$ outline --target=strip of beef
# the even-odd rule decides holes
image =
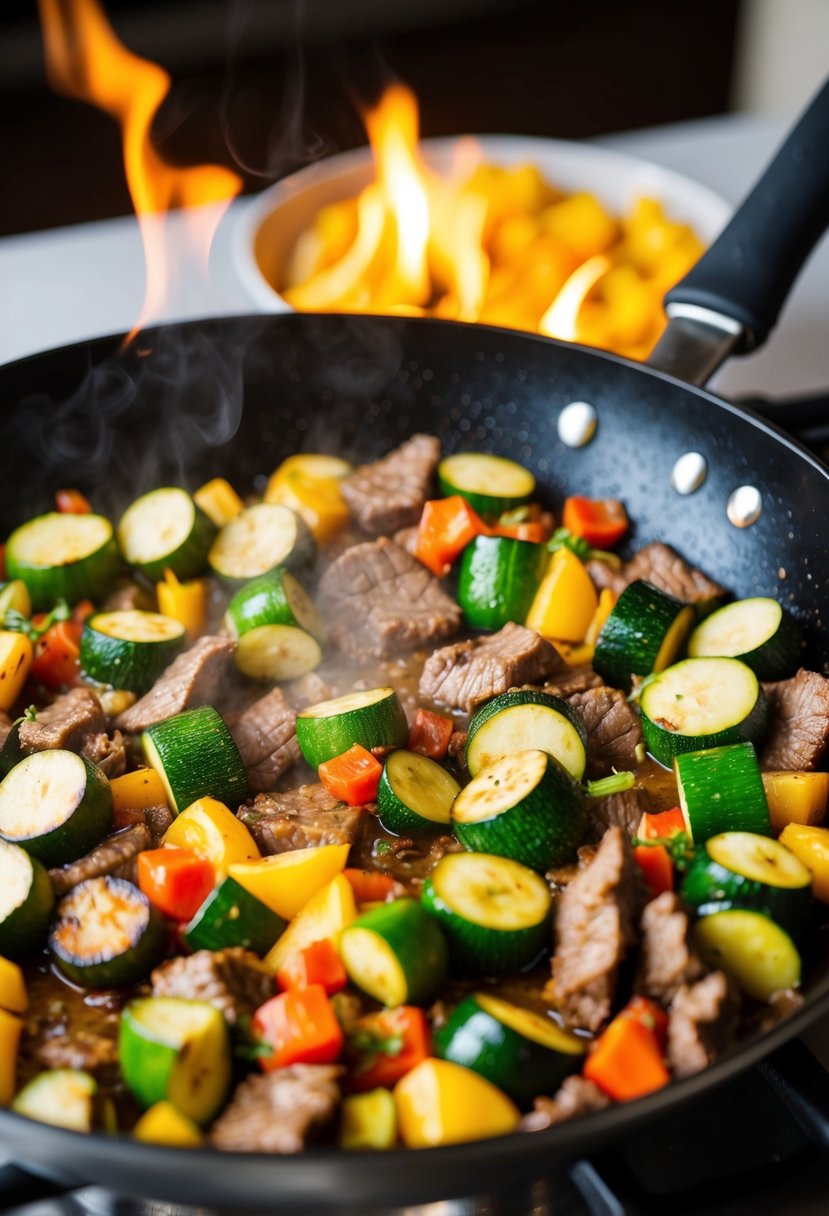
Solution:
[[[238,748],[247,772],[249,788],[254,792],[273,789],[279,777],[301,757],[296,735],[296,713],[288,703],[281,689],[274,688],[242,714],[230,730]]]
[[[373,535],[389,534],[418,522],[425,502],[430,495],[433,477],[440,457],[440,442],[433,436],[416,434],[381,460],[359,467],[341,483],[341,490],[353,518],[363,530]]]
[[[296,1064],[262,1075],[252,1074],[238,1086],[228,1106],[211,1128],[210,1138],[214,1146],[227,1151],[290,1154],[300,1152],[314,1135],[332,1121],[339,1106],[341,1096],[337,1080],[342,1070],[334,1065]]]
[[[147,593],[135,583],[127,582],[115,588],[105,599],[101,607],[101,611],[107,612],[129,610],[152,610],[154,606],[153,600]]]
[[[312,784],[281,792],[261,793],[238,810],[238,817],[249,829],[262,853],[268,855],[303,848],[335,844],[353,844],[361,831],[366,807],[350,807],[337,800],[320,784]]]
[[[37,751],[53,748],[80,751],[89,737],[105,733],[107,728],[106,716],[98,698],[92,690],[85,688],[75,688],[65,694],[58,696],[52,704],[38,711],[35,720],[26,719],[21,723],[19,735],[21,747],[26,751]]]
[[[538,1131],[593,1111],[604,1109],[610,1105],[610,1100],[595,1083],[577,1074],[566,1077],[559,1089],[553,1097],[540,1096],[535,1099],[533,1111],[523,1117],[518,1130],[527,1131]]]
[[[669,546],[661,542],[649,542],[617,571],[601,561],[591,560],[587,567],[590,574],[599,589],[609,588],[617,595],[635,580],[644,579],[659,589],[687,603],[696,604],[717,599],[725,595],[725,589],[702,572],[690,565]]]
[[[149,831],[152,847],[158,847],[162,842],[163,837],[173,820],[172,812],[165,803],[145,808],[132,808],[120,811],[118,818],[122,826],[140,825]]]
[[[667,890],[646,905],[641,922],[642,936],[640,946],[635,987],[638,992],[658,1000],[671,1000],[683,985],[692,984],[704,974],[705,968],[691,946],[689,918],[676,894]]]
[[[122,775],[126,770],[127,758],[124,737],[120,731],[115,730],[111,736],[103,732],[91,735],[86,738],[82,747],[82,754],[98,766],[109,780]]]
[[[153,995],[205,1001],[220,1010],[229,1024],[236,1024],[241,1017],[250,1016],[267,1000],[276,993],[275,979],[264,967],[256,955],[240,947],[231,947],[218,951],[200,950],[190,956],[177,957],[164,962],[153,971],[151,977]]]
[[[636,835],[642,814],[650,810],[651,803],[647,790],[640,788],[634,788],[602,798],[588,805],[585,836],[584,841],[597,845],[611,826],[618,826],[628,839]]]
[[[668,1060],[676,1077],[689,1076],[705,1068],[730,1045],[736,1032],[739,1007],[739,993],[733,981],[721,971],[714,971],[695,983],[680,988],[670,1008],[667,1043]]]
[[[555,928],[555,951],[552,963],[552,998],[568,1024],[596,1032],[611,1015],[620,965],[637,938],[635,929],[644,900],[641,877],[629,844],[620,827],[610,827],[592,860],[566,887],[559,898]]]
[[[374,657],[380,658],[442,640],[457,632],[461,618],[460,608],[443,590],[435,577],[404,549],[385,537],[350,547],[327,568],[320,582],[320,593],[328,613],[332,638],[341,649],[359,661]]]
[[[410,555],[414,556],[417,545],[419,533],[419,528],[416,524],[409,527],[401,529],[394,533],[393,538],[394,542],[407,551]]]
[[[149,827],[139,822],[124,828],[108,837],[85,856],[65,866],[48,870],[56,896],[62,896],[85,879],[111,874],[134,859],[140,852],[151,847],[153,842]]]
[[[230,671],[230,663],[234,648],[233,642],[227,637],[204,635],[192,647],[177,657],[147,693],[116,719],[116,727],[128,733],[138,733],[151,726],[187,709],[213,703],[219,693],[223,681]]]
[[[592,779],[604,777],[615,771],[629,770],[635,766],[637,758],[636,753],[643,740],[639,717],[620,690],[601,686],[571,695],[568,703],[576,708],[583,719],[588,735],[587,758],[587,776]]]
[[[813,770],[819,765],[825,754],[829,743],[829,679],[820,674],[801,668],[793,678],[763,686],[769,702],[770,724],[761,760],[761,767],[767,770]]]
[[[45,1037],[37,1044],[33,1057],[46,1069],[71,1069],[89,1072],[102,1081],[115,1081],[118,1057],[115,1033],[104,1035],[96,1031],[75,1028],[72,1034],[62,1033]]]
[[[603,685],[602,677],[588,664],[571,667],[564,663],[561,670],[556,672],[552,679],[545,681],[542,690],[566,700],[575,695]]]
[[[478,705],[515,686],[538,683],[555,674],[564,666],[562,658],[551,643],[532,630],[514,623],[509,623],[492,635],[456,643],[433,652],[425,662],[419,686],[420,695],[437,703],[469,712]]]

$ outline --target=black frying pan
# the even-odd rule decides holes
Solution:
[[[42,354],[0,369],[0,507],[5,531],[47,503],[54,488],[73,483],[116,511],[141,488],[175,479],[191,486],[220,473],[241,486],[254,484],[296,449],[321,449],[366,459],[381,454],[416,429],[439,435],[445,451],[482,448],[514,457],[531,468],[553,506],[568,492],[622,497],[635,524],[634,546],[654,537],[665,540],[739,595],[780,596],[805,623],[808,663],[821,668],[829,655],[829,612],[824,589],[829,571],[829,471],[774,427],[667,373],[671,370],[702,383],[730,349],[748,350],[764,341],[798,269],[829,220],[829,89],[825,87],[723,237],[667,300],[674,317],[650,368],[582,348],[506,331],[427,320],[296,315],[211,321],[148,330],[122,355],[111,338]],[[98,1135],[82,1136],[0,1112],[0,1138],[13,1157],[72,1182],[94,1182],[123,1193],[215,1207],[324,1210],[406,1205],[508,1188],[543,1174],[694,1100],[756,1063],[829,1009],[829,950],[808,964],[805,1008],[766,1035],[746,1041],[705,1072],[628,1106],[617,1106],[547,1131],[434,1150],[366,1155],[323,1150],[285,1159],[167,1150]],[[593,441],[576,449],[563,444],[556,429],[563,408],[574,400],[592,404],[599,420]],[[680,496],[670,482],[674,462],[688,451],[704,455],[708,475],[695,493]],[[744,484],[755,488],[763,509],[751,526],[737,527],[726,516],[730,495]]]

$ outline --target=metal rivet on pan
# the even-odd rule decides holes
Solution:
[[[681,495],[690,495],[700,488],[707,475],[707,461],[700,453],[691,451],[685,453],[676,460],[671,473],[671,484],[674,490]]]
[[[569,404],[562,410],[558,418],[557,427],[559,438],[567,447],[576,448],[585,446],[595,435],[598,419],[597,412],[593,406],[586,402],[576,401]]]
[[[763,504],[761,494],[756,487],[749,485],[743,485],[734,490],[729,497],[727,505],[727,513],[729,521],[736,527],[742,528],[752,525],[759,517],[762,512]]]

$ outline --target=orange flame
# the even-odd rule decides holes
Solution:
[[[575,341],[578,336],[578,320],[582,305],[590,292],[600,279],[611,267],[610,259],[602,255],[596,255],[586,261],[570,275],[539,322],[539,332],[550,337],[571,341]]]
[[[140,227],[146,260],[146,288],[140,315],[126,343],[153,317],[158,315],[169,288],[169,261],[166,255],[164,217],[171,208],[192,209],[188,221],[191,242],[202,266],[206,267],[212,241],[223,212],[241,187],[241,179],[229,169],[214,165],[179,168],[167,165],[153,148],[150,138],[151,122],[170,88],[170,77],[163,68],[130,52],[118,39],[97,0],[38,0],[48,79],[55,90],[97,106],[109,113],[121,126],[126,179]]]

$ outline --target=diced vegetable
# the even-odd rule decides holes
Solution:
[[[457,597],[466,622],[473,629],[497,631],[509,622],[523,622],[527,616],[548,566],[549,555],[545,545],[496,536],[478,536],[463,550],[458,575]]]
[[[350,518],[348,509],[340,489],[340,481],[350,473],[351,466],[340,458],[316,454],[301,454],[287,458],[270,478],[264,496],[265,502],[281,503],[303,517],[318,544],[325,545],[346,526]]]
[[[232,637],[238,640],[236,662],[242,672],[253,678],[275,680],[296,678],[315,668],[321,660],[319,641],[324,640],[325,630],[322,621],[311,600],[295,577],[289,571],[279,568],[245,584],[230,600],[224,621]]]
[[[158,613],[129,610],[95,613],[84,622],[80,646],[80,661],[85,674],[97,681],[141,694],[149,689],[182,648],[186,630],[179,621]]]
[[[120,519],[117,530],[118,542],[127,564],[141,571],[152,581],[158,581],[169,568],[180,580],[194,577],[204,569],[208,551],[216,533],[216,527],[185,490],[175,487],[163,487],[141,496],[130,505]]]
[[[42,1072],[23,1088],[11,1104],[11,1109],[16,1113],[41,1122],[81,1132],[89,1132],[93,1124],[94,1103],[97,1093],[97,1083],[87,1072],[71,1069],[58,1069]]]
[[[588,1055],[582,1073],[615,1101],[631,1101],[664,1087],[670,1079],[655,1032],[643,1024],[641,1020],[619,1014],[608,1026],[596,1041]]]
[[[457,558],[471,541],[477,536],[487,534],[489,530],[467,501],[458,494],[447,498],[427,501],[424,506],[418,528],[415,557],[439,578],[446,576]]]
[[[579,642],[584,639],[598,606],[598,594],[594,584],[582,562],[571,550],[562,547],[553,556],[526,615],[526,625],[545,637],[570,642]]]
[[[796,856],[811,871],[813,895],[819,900],[829,904],[829,829],[791,823],[784,829],[779,841]]]
[[[656,840],[669,839],[677,833],[687,831],[684,814],[679,806],[659,813],[643,812],[637,833],[641,839],[650,840]]]
[[[634,858],[641,871],[651,898],[655,898],[663,892],[673,890],[673,863],[669,852],[664,846],[657,844],[635,846],[633,852]]]
[[[435,760],[442,759],[447,753],[454,726],[453,719],[419,708],[410,732],[407,746],[410,751],[419,753]]]
[[[80,491],[69,488],[55,491],[55,500],[57,511],[66,514],[90,514],[92,510],[90,503]]]
[[[228,872],[236,881],[279,916],[287,920],[292,918],[344,868],[348,856],[349,845],[331,845],[291,850],[257,860],[229,864]]]
[[[343,1033],[323,986],[316,984],[303,989],[293,989],[273,997],[257,1010],[252,1021],[252,1028],[257,1038],[272,1049],[271,1053],[259,1055],[259,1063],[263,1070],[268,1071],[299,1063],[313,1064],[332,1063],[338,1059],[343,1043]]]
[[[779,771],[762,773],[762,778],[767,800],[772,831],[778,835],[791,823],[813,826],[822,823],[825,817],[829,790],[829,772],[816,772]]]
[[[108,783],[99,768],[82,756],[66,750],[50,749],[34,753],[17,763],[0,783],[0,835],[4,840],[21,846],[48,866],[62,865],[81,857],[99,843],[112,827],[112,801]]]
[[[404,747],[408,734],[408,724],[397,694],[392,688],[383,687],[352,693],[308,707],[297,715],[297,738],[304,757],[313,768],[342,754],[357,742],[369,751],[375,747]]]
[[[216,527],[220,528],[241,513],[244,507],[243,501],[225,478],[214,478],[198,489],[193,496],[195,502]]]
[[[167,617],[177,621],[183,626],[189,638],[194,639],[204,632],[207,606],[207,595],[205,582],[200,579],[182,582],[176,576],[171,569],[165,569],[163,580],[157,583],[156,589],[159,611]]]
[[[641,579],[629,585],[621,594],[596,640],[593,663],[596,670],[612,685],[626,690],[630,688],[632,676],[660,672],[673,663],[693,623],[694,609]]]
[[[342,874],[338,874],[334,879],[310,898],[293,919],[281,937],[263,961],[276,974],[289,956],[320,940],[328,939],[337,944],[342,930],[356,918],[356,905],[352,886]]]
[[[580,780],[585,771],[587,734],[581,716],[562,699],[535,689],[510,691],[493,698],[476,711],[470,723],[466,745],[466,761],[469,772],[474,776],[503,756],[528,749],[538,749],[552,754],[576,780]]]
[[[83,627],[73,621],[61,620],[48,627],[35,643],[34,656],[30,669],[31,678],[54,691],[77,686],[81,681],[80,644]]]
[[[775,992],[799,986],[801,974],[800,956],[790,936],[764,913],[742,909],[730,909],[709,914],[697,921],[694,930],[694,943],[704,961],[710,968],[720,968],[733,976],[748,995],[762,1001],[768,1000]]]
[[[133,1131],[133,1137],[141,1142],[179,1148],[198,1148],[203,1144],[204,1138],[199,1128],[193,1121],[182,1114],[169,1101],[163,1100],[156,1103],[145,1112],[138,1121]]]
[[[231,877],[226,877],[206,898],[184,930],[183,937],[192,951],[203,949],[217,950],[238,945],[263,957],[285,930],[285,921]]]
[[[348,1038],[349,1084],[352,1089],[359,1091],[373,1090],[376,1086],[391,1088],[408,1072],[431,1054],[431,1037],[428,1019],[421,1008],[405,1005],[369,1014],[360,1018]]]
[[[443,495],[462,495],[480,515],[496,517],[529,501],[535,490],[535,478],[526,468],[506,458],[484,453],[467,452],[447,456],[438,465],[438,479]]]
[[[31,642],[23,633],[4,630],[0,630],[0,710],[7,711],[13,707],[21,692],[32,665],[33,657],[33,650]]]
[[[349,977],[356,986],[388,1007],[404,1004],[424,1004],[435,996],[446,975],[448,956],[446,942],[440,928],[416,899],[404,898],[376,907],[358,917],[342,931],[339,942],[339,951]]]
[[[180,921],[188,921],[194,916],[214,887],[215,875],[210,862],[185,849],[165,847],[140,852],[137,858],[137,874],[139,887],[153,905],[166,915]]]
[[[110,779],[110,790],[114,812],[129,809],[141,810],[166,803],[166,792],[158,774],[152,768],[138,768],[119,777]]]
[[[428,1148],[508,1134],[517,1128],[520,1112],[506,1095],[477,1073],[447,1060],[427,1059],[407,1074],[394,1088],[400,1134],[406,1146],[412,1148]]]
[[[585,497],[573,496],[565,499],[562,518],[563,526],[573,534],[586,540],[590,546],[602,550],[612,549],[625,535],[629,527],[629,521],[623,504],[617,499],[592,499]]]
[[[754,748],[751,743],[735,743],[727,746],[717,747],[677,755],[674,760],[674,771],[686,828],[692,839],[698,843],[722,832],[739,831],[771,835],[771,830],[764,788]]]
[[[258,847],[246,826],[221,802],[211,797],[202,797],[188,806],[177,816],[165,834],[163,844],[191,850],[209,861],[219,877],[227,874],[229,866],[236,863],[257,860],[260,856]]]
[[[24,618],[29,618],[32,613],[31,598],[25,583],[20,578],[0,585],[0,622],[8,611],[17,612]]]
[[[282,566],[293,568],[304,564],[313,557],[315,547],[312,535],[303,518],[294,511],[280,504],[263,502],[247,508],[223,526],[209,551],[208,558],[211,567],[215,573],[232,584],[247,582]]]
[[[146,761],[158,774],[166,789],[168,805],[176,814],[207,796],[236,805],[244,800],[248,792],[246,771],[237,747],[222,718],[212,707],[205,706],[188,710],[149,727],[140,737]]]
[[[24,1020],[5,1010],[0,1008],[0,1106],[5,1107],[11,1103],[16,1090],[17,1061]]]
[[[391,753],[386,762],[375,797],[381,822],[386,830],[401,836],[435,831],[439,826],[448,826],[453,803],[460,791],[460,787],[453,777],[435,761],[414,752],[401,749]]]
[[[84,987],[107,988],[132,983],[145,978],[162,957],[166,942],[164,920],[144,894],[127,880],[108,875],[88,879],[75,886],[59,903],[49,937],[49,949],[59,970],[72,981]]]
[[[40,948],[44,943],[54,907],[54,892],[47,872],[41,863],[18,846],[0,842],[0,950],[10,959],[22,959]]]
[[[384,768],[372,754],[359,744],[355,744],[342,754],[320,764],[318,774],[321,782],[333,797],[352,806],[361,806],[377,801],[378,787]]]
[[[21,1014],[25,1013],[28,1007],[28,999],[24,977],[20,967],[14,962],[0,955],[0,1008],[11,1013]]]
[[[696,628],[689,641],[688,652],[691,657],[715,656],[736,658],[747,664],[761,680],[774,681],[793,674],[798,665],[802,636],[799,625],[774,599],[763,597],[755,597],[725,605],[707,617]]]
[[[393,1095],[386,1088],[379,1088],[369,1092],[350,1095],[345,1098],[342,1105],[339,1138],[339,1147],[345,1150],[384,1150],[393,1148],[397,1140],[397,1117]]]
[[[343,872],[344,876],[352,886],[357,903],[363,904],[378,902],[384,902],[394,890],[395,882],[391,876],[374,870],[369,870],[347,867]]]
[[[637,994],[632,997],[620,1013],[621,1017],[634,1019],[654,1033],[659,1046],[663,1051],[666,1045],[669,1022],[669,1015],[662,1007],[653,1000]]]
[[[324,939],[308,946],[286,959],[277,974],[277,981],[283,990],[305,989],[313,985],[319,985],[323,987],[327,995],[332,995],[346,986],[347,978],[346,972],[339,955],[329,939]]]
[[[111,523],[102,516],[92,514],[76,515],[50,513],[30,520],[12,533],[6,544],[6,572],[9,579],[20,579],[26,584],[35,610],[49,608],[62,599],[72,605],[85,598],[98,601],[108,593],[116,579],[120,563]]]

